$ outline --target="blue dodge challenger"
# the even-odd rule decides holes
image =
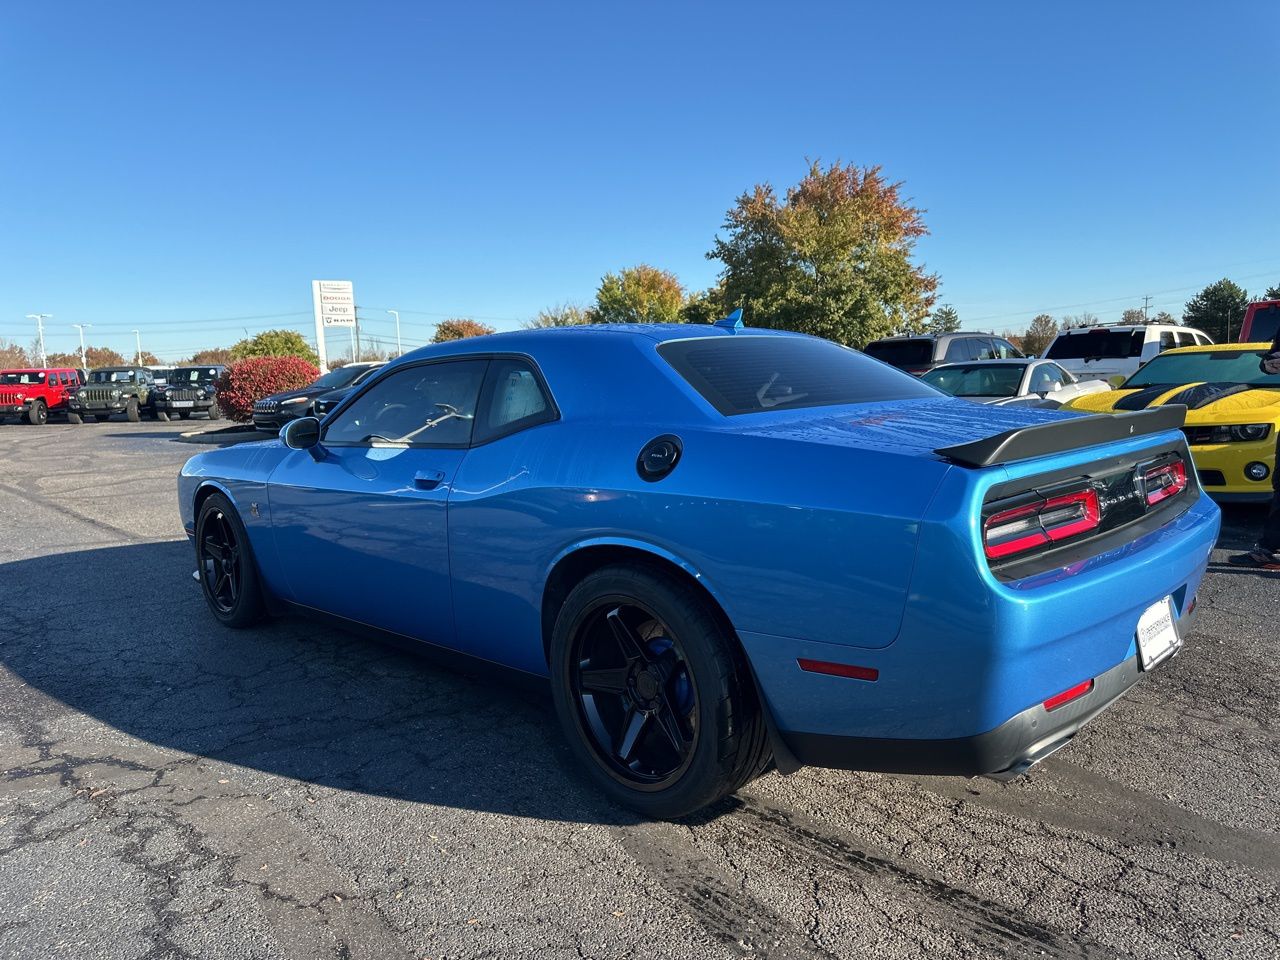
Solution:
[[[571,751],[609,796],[651,817],[680,817],[737,789],[771,766],[787,773],[804,764],[870,771],[1013,777],[1067,743],[1093,716],[1180,650],[1219,525],[1219,509],[1201,492],[1181,430],[1181,407],[1096,417],[968,404],[849,348],[797,334],[744,328],[735,316],[712,326],[596,326],[504,333],[424,348],[386,365],[325,417],[293,420],[276,439],[203,453],[189,460],[179,478],[180,509],[212,616],[234,628],[287,609],[324,615],[412,645],[446,650],[547,679]]]

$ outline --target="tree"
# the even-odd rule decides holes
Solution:
[[[211,348],[195,352],[187,363],[191,366],[201,366],[226,365],[232,361],[231,350],[227,348]]]
[[[1063,317],[1061,326],[1063,330],[1078,327],[1086,327],[1098,325],[1100,319],[1095,315],[1086,311],[1078,315],[1067,315]]]
[[[88,346],[85,350],[85,361],[90,369],[115,366],[127,366],[131,361],[127,361],[121,354],[113,349],[106,347]]]
[[[797,330],[857,347],[899,330],[919,333],[936,298],[938,279],[912,260],[917,239],[927,234],[921,211],[900,196],[902,184],[885,181],[880,167],[830,166],[812,162],[806,176],[779,200],[771,184],[760,184],[740,196],[722,224],[727,236],[717,238],[708,258],[721,260],[725,306],[742,307],[752,325]]]
[[[639,265],[616,273],[608,273],[601,279],[592,313],[597,323],[676,323],[682,320],[681,311],[684,304],[684,289],[673,273],[644,264]]]
[[[1179,320],[1166,311],[1161,310],[1157,313],[1151,322],[1161,324],[1169,324],[1174,325],[1181,324]]]
[[[233,363],[224,370],[218,382],[218,404],[231,420],[246,422],[251,421],[254,404],[259,400],[276,393],[297,390],[313,382],[320,373],[316,366],[298,357],[285,355],[252,357]]]
[[[960,330],[961,324],[958,313],[952,305],[945,305],[938,308],[929,317],[928,332],[935,335],[955,332]]]
[[[1183,321],[1186,325],[1202,330],[1218,343],[1230,342],[1232,330],[1238,334],[1248,302],[1246,290],[1228,279],[1224,278],[1206,287],[1185,305]]]
[[[1267,288],[1263,296],[1263,300],[1280,300],[1280,283]]]
[[[1058,324],[1049,314],[1041,314],[1034,317],[1022,338],[1021,350],[1028,355],[1041,356],[1058,333]]]
[[[472,337],[492,334],[496,332],[495,327],[467,318],[454,318],[443,321],[438,325],[432,343],[442,343]]]
[[[690,294],[681,309],[681,320],[686,323],[701,324],[711,324],[725,317],[731,310],[724,305],[724,289],[718,285],[706,290]]]
[[[160,365],[160,360],[153,352],[143,350],[141,354],[141,363],[144,365]]]
[[[21,368],[30,366],[30,361],[25,350],[12,341],[0,338],[0,369]]]
[[[313,365],[318,364],[318,356],[301,333],[290,330],[279,329],[265,331],[247,339],[239,341],[230,348],[229,358],[232,362],[254,357],[279,356],[289,356],[298,357]]]
[[[553,327],[583,325],[595,322],[589,310],[579,305],[573,304],[560,304],[542,310],[531,320],[522,325],[527,329],[536,329]]]
[[[1147,314],[1140,308],[1130,308],[1123,311],[1121,318],[1121,322],[1125,324],[1136,325],[1147,324]]]
[[[82,363],[81,358],[78,352],[65,352],[63,353],[55,353],[47,355],[47,365],[52,368],[55,367],[61,367],[80,368]]]

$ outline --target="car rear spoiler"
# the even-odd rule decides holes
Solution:
[[[1074,449],[1182,428],[1187,409],[1180,405],[1170,405],[1132,413],[1083,416],[1014,429],[991,437],[935,450],[936,454],[960,465],[971,467],[984,467],[1049,455]]]

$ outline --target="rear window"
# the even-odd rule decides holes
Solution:
[[[658,349],[661,356],[724,416],[759,412],[911,398],[935,397],[939,394],[910,376],[872,361],[856,351],[819,339],[785,337],[738,336],[664,342]]]
[[[1280,328],[1280,306],[1274,305],[1257,309],[1253,315],[1249,333],[1249,342],[1263,342],[1274,341]]]
[[[1080,332],[1060,334],[1046,351],[1046,358],[1059,360],[1080,359],[1108,359],[1140,357],[1145,337],[1145,330],[1121,330],[1093,329]]]
[[[864,352],[870,356],[896,367],[910,367],[927,366],[932,362],[934,345],[934,341],[925,339],[906,339],[904,340],[885,340],[873,342],[867,345]]]

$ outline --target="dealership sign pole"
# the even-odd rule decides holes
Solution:
[[[325,342],[325,331],[335,327],[343,327],[354,328],[356,316],[353,287],[352,281],[316,280],[312,282],[317,348],[321,372],[328,372]]]

